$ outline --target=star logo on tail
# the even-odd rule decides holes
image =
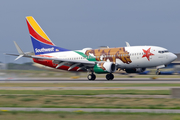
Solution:
[[[142,58],[146,57],[148,60],[149,61],[150,61],[149,57],[153,55],[154,55],[154,54],[150,52],[150,49],[152,48],[147,49],[149,50],[144,50],[143,48],[144,56],[143,54]]]

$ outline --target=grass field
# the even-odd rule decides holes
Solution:
[[[92,113],[80,112],[40,112],[36,111],[30,112],[26,112],[13,111],[9,112],[0,112],[0,118],[3,120],[62,120],[60,119],[67,120],[145,120],[143,119],[150,120],[180,120],[180,114],[171,114],[165,113],[167,114],[148,113],[119,113],[101,112]]]
[[[4,94],[8,95],[7,94],[11,95],[16,94],[39,95],[97,95],[114,94],[121,94],[138,95],[170,95],[170,90],[0,90],[0,94],[2,95]]]
[[[0,106],[3,107],[49,107],[54,108],[52,107],[77,108],[126,108],[131,109],[129,108],[153,109],[157,108],[158,109],[178,109],[180,108],[179,99],[175,99],[145,98],[129,98],[107,97],[98,97],[88,96],[91,95],[109,95],[114,94],[121,95],[119,94],[138,95],[170,95],[170,90],[0,90],[1,97],[0,102]],[[74,95],[86,95],[84,96],[72,96]],[[72,95],[70,96],[64,96],[66,95]]]
[[[1,95],[0,103],[0,107],[41,107],[58,108],[62,108],[60,107],[67,108],[115,108],[140,109],[178,109],[180,108],[180,104],[179,99],[175,99],[155,98],[128,98],[108,97],[101,97],[83,96],[68,96],[48,95],[31,95],[29,90],[29,95],[27,92],[26,95]],[[33,91],[34,93],[39,92],[37,91]],[[56,93],[58,92],[57,90]]]

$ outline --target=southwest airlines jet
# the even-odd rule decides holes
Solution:
[[[30,36],[34,50],[35,55],[31,55],[28,53],[24,53],[18,45],[14,42],[19,54],[20,55],[11,54],[7,54],[10,55],[19,56],[15,60],[20,59],[18,58],[25,57],[32,58],[34,62],[40,64],[57,69],[72,71],[88,72],[91,73],[87,76],[88,80],[95,80],[97,76],[93,73],[102,74],[106,74],[106,80],[113,80],[114,78],[113,72],[114,72],[118,69],[124,70],[128,73],[138,73],[142,72],[146,70],[146,68],[154,67],[158,68],[156,74],[160,74],[159,69],[164,67],[173,61],[178,57],[166,49],[161,47],[153,46],[131,46],[127,42],[127,47],[107,48],[101,48],[97,49],[85,48],[81,50],[74,50],[74,51],[56,46],[49,38],[39,25],[31,15],[26,18],[27,25],[29,30]]]

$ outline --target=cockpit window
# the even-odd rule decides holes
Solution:
[[[170,51],[165,50],[163,51],[158,51],[158,53],[166,53]]]

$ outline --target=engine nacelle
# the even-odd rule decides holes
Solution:
[[[128,73],[140,73],[145,71],[147,69],[145,68],[135,68],[131,69],[126,69],[125,71]]]
[[[114,63],[110,62],[101,62],[97,63],[94,67],[94,72],[97,73],[112,73],[116,71],[116,65]]]

